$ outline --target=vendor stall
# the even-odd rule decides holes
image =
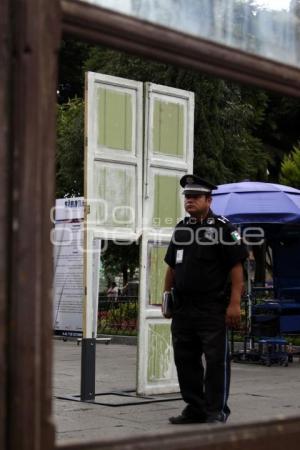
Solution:
[[[287,344],[283,335],[300,335],[300,190],[285,186],[276,184],[256,182],[243,182],[222,185],[219,186],[213,197],[213,208],[215,213],[226,216],[230,221],[238,226],[249,248],[253,260],[248,260],[246,269],[247,275],[247,291],[245,299],[246,324],[244,349],[234,353],[237,360],[251,361],[271,364],[275,362],[286,365],[287,359],[287,349]],[[273,358],[266,358],[265,348],[269,348]],[[280,351],[276,351],[278,343],[274,344],[274,339],[280,340]],[[256,261],[260,267],[252,268]]]

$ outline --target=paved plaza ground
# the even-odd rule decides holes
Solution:
[[[66,443],[72,441],[98,440],[153,433],[171,432],[176,426],[168,424],[168,417],[175,415],[183,409],[183,400],[126,406],[104,406],[58,399],[57,396],[75,395],[80,393],[80,371],[81,347],[74,341],[54,340],[54,347],[53,388],[54,404],[54,415],[56,430],[56,438],[58,443]],[[228,424],[235,424],[266,420],[277,417],[300,416],[300,362],[296,360],[287,367],[276,366],[268,367],[260,365],[241,364],[233,363],[230,405],[232,412]],[[100,393],[118,390],[134,389],[136,376],[136,345],[104,344],[98,343],[96,353],[96,392]],[[112,396],[103,396],[102,401],[110,403],[120,402],[120,397]],[[198,427],[208,427],[199,423]]]

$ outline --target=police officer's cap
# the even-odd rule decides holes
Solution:
[[[184,188],[182,193],[183,195],[188,194],[193,194],[191,195],[200,194],[210,194],[212,190],[216,190],[217,188],[218,187],[209,182],[195,175],[191,174],[188,174],[183,176],[180,180],[180,185]]]

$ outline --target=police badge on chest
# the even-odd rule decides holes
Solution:
[[[216,237],[216,229],[214,228],[209,228],[211,227],[207,228],[206,227],[204,234],[204,238],[208,240],[209,241],[215,241]]]

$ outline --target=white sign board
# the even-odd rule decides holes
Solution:
[[[82,337],[82,325],[84,290],[84,204],[83,198],[71,198],[69,199],[57,199],[54,216],[55,222],[55,227],[52,234],[52,241],[54,248],[54,308],[53,327],[56,334],[64,336]],[[96,333],[97,327],[98,289],[99,278],[100,240],[94,241],[93,280],[94,284],[93,293],[93,328]]]
[[[83,281],[83,254],[82,250],[83,244],[83,223],[76,223],[69,222],[65,223],[60,223],[55,226],[55,231],[56,243],[54,247],[54,259],[55,263],[54,288],[55,292],[54,299],[54,329],[56,333],[68,336],[81,336],[82,332],[82,305],[84,292]]]

